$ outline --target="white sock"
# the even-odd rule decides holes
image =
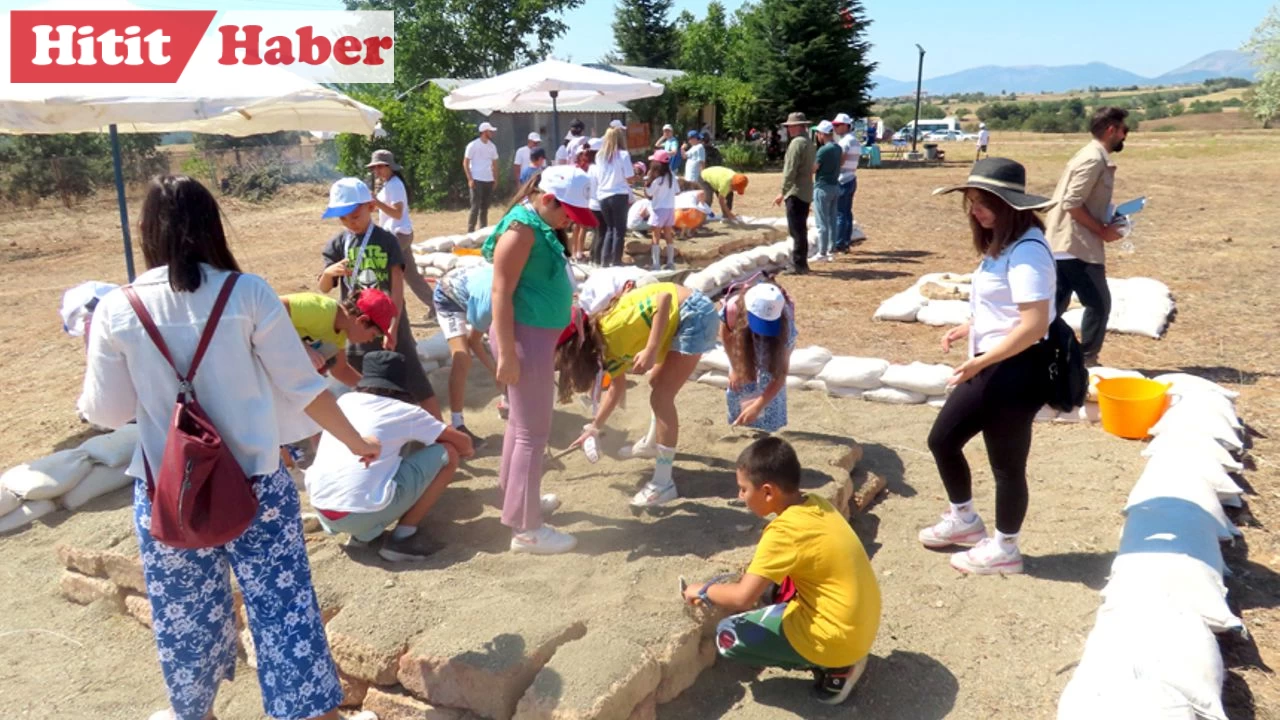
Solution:
[[[451,412],[451,423],[453,428],[456,429],[461,427],[465,424],[464,419],[464,412]]]
[[[971,523],[975,521],[977,516],[972,501],[960,504],[951,503],[951,507],[952,513],[956,515],[960,520],[966,523]]]
[[[642,439],[639,444],[646,446],[651,446],[656,444],[656,415],[651,414],[649,426],[645,436]]]
[[[675,253],[675,248],[674,244],[669,243],[666,247],[666,260],[668,265],[674,265]]]
[[[674,460],[676,453],[676,449],[658,444],[657,448],[658,452],[654,472],[651,482],[655,485],[662,487],[673,485],[673,479],[672,475]]]
[[[398,524],[392,531],[392,538],[396,540],[403,540],[413,536],[417,533],[418,529],[416,526]]]
[[[659,265],[661,254],[661,249],[659,245],[655,243],[656,244],[651,245],[652,263],[653,267],[657,268]]]
[[[996,538],[1004,552],[1010,553],[1018,551],[1018,542],[1019,534],[1007,534],[997,531]]]

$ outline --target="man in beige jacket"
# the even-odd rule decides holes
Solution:
[[[1095,366],[1103,343],[1111,305],[1105,270],[1105,244],[1121,239],[1120,224],[1112,222],[1112,198],[1116,166],[1111,160],[1111,154],[1122,151],[1128,131],[1126,123],[1128,110],[1106,106],[1096,109],[1091,122],[1092,141],[1072,157],[1058,183],[1053,198],[1055,204],[1048,213],[1046,234],[1053,250],[1057,266],[1057,311],[1059,315],[1067,310],[1073,291],[1085,308],[1081,340],[1086,366]]]

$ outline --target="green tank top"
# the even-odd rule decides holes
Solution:
[[[553,230],[533,209],[522,203],[507,213],[486,241],[482,250],[483,257],[492,263],[498,240],[514,221],[533,229],[535,240],[513,296],[515,322],[536,328],[559,329],[566,327],[570,323],[573,291],[568,272],[568,265],[563,246]]]

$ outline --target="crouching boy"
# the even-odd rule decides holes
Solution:
[[[453,478],[460,459],[471,457],[474,451],[469,437],[448,427],[413,402],[405,387],[405,357],[397,352],[375,351],[364,356],[362,376],[354,391],[339,398],[338,406],[363,436],[374,436],[382,443],[382,455],[367,467],[347,450],[344,455],[342,443],[327,432],[322,435],[314,463],[306,472],[305,481],[312,505],[316,508],[322,526],[330,533],[348,533],[358,545],[376,540],[391,522],[396,527],[385,536],[378,552],[383,559],[393,562],[422,560],[440,547],[431,544],[418,527]],[[401,449],[411,441],[426,445],[401,458]]]
[[[717,648],[722,657],[756,666],[813,671],[817,681],[815,691],[822,703],[842,704],[861,675],[879,626],[881,600],[878,585],[864,548],[845,518],[824,499],[800,492],[801,465],[792,446],[775,436],[755,441],[743,451],[736,462],[739,497],[756,516],[777,515],[765,529],[746,574],[735,584],[692,584],[684,594],[687,602],[720,607],[738,613],[723,620],[717,628]],[[758,607],[768,592],[767,605]]]

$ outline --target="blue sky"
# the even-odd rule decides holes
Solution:
[[[872,59],[880,64],[879,73],[904,81],[915,77],[917,42],[926,49],[925,77],[933,77],[981,65],[1061,65],[1100,61],[1146,76],[1156,76],[1212,51],[1239,48],[1275,0],[1224,0],[1209,4],[1184,0],[922,0],[906,3],[889,0],[863,0],[871,25]],[[556,43],[556,57],[582,62],[595,61],[612,47],[613,0],[589,0],[565,17],[572,30]],[[339,0],[134,0],[137,5],[150,8],[248,10],[343,9]],[[675,0],[673,15],[686,8],[700,17],[705,11],[706,2]],[[8,10],[32,5],[26,0],[0,0],[0,9]],[[744,0],[724,0],[731,12]]]

